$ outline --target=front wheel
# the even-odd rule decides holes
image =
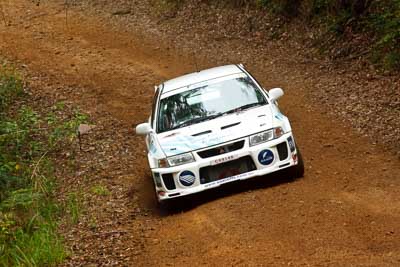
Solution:
[[[304,162],[300,151],[298,147],[296,146],[297,155],[298,159],[298,164],[292,167],[291,170],[291,176],[296,179],[304,176]]]
[[[156,188],[154,183],[154,201],[157,207],[161,213],[162,214],[167,214],[168,212],[171,208],[171,203],[170,205],[171,199],[164,200],[160,200],[157,194]]]

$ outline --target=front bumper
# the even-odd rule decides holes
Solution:
[[[279,138],[260,144],[253,146],[249,146],[249,141],[248,137],[196,151],[192,152],[195,158],[194,162],[174,167],[152,169],[152,174],[157,194],[159,201],[191,194],[217,187],[223,184],[239,180],[243,180],[268,174],[297,164],[297,153],[294,142],[294,139],[291,133],[287,133]],[[200,156],[201,152],[226,145],[232,144],[239,141],[244,141],[243,147],[234,151],[204,158]],[[223,168],[229,166],[240,164],[241,161],[246,161],[247,166],[235,168],[235,172],[229,174],[229,171],[220,178],[214,178],[205,177],[204,170]],[[181,176],[186,176],[189,172],[189,185],[187,184],[188,179]]]

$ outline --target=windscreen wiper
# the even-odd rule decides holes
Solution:
[[[235,113],[240,111],[245,110],[252,107],[258,106],[262,103],[256,102],[254,103],[252,103],[241,106],[231,110],[225,111],[227,112],[222,113],[223,115],[228,114]]]
[[[247,104],[225,112],[221,112],[213,115],[202,117],[198,117],[187,121],[169,129],[170,130],[172,130],[188,126],[193,124],[198,123],[205,121],[214,119],[221,116],[229,114],[234,113],[251,108],[252,107],[258,106],[262,104],[263,103],[256,102],[254,103]]]
[[[208,116],[200,117],[199,117],[186,121],[185,122],[178,125],[168,130],[172,130],[188,126],[194,124],[209,120],[211,120],[222,115],[222,113],[218,113],[216,114]]]

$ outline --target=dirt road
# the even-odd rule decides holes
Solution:
[[[225,266],[400,266],[400,162],[364,137],[359,136],[346,125],[323,113],[321,109],[307,99],[305,77],[282,81],[286,94],[281,102],[282,109],[292,120],[295,133],[306,163],[305,178],[290,182],[277,175],[259,178],[249,182],[231,185],[187,199],[184,205],[169,215],[161,212],[155,207],[142,138],[133,137],[128,180],[124,180],[110,173],[107,181],[110,185],[119,181],[127,191],[138,192],[138,198],[126,197],[126,201],[134,201],[148,213],[118,225],[108,225],[109,229],[124,228],[128,236],[137,237],[137,231],[141,231],[141,251],[129,252],[135,255],[115,262],[114,265],[139,266],[196,266],[200,265]],[[0,55],[23,65],[33,84],[41,84],[41,89],[51,97],[71,101],[87,113],[104,113],[104,117],[120,120],[125,128],[145,120],[149,113],[154,85],[164,80],[193,70],[193,62],[180,51],[162,44],[140,32],[132,32],[122,26],[111,25],[104,17],[87,15],[70,9],[67,22],[62,2],[46,3],[36,6],[31,1],[14,0],[3,3],[8,25],[0,24]],[[270,65],[255,60],[255,64],[249,68],[266,87],[279,84],[282,74]],[[111,265],[112,261],[98,261],[103,255],[96,254],[102,242],[88,243],[91,255],[72,258],[66,265]],[[117,247],[108,242],[108,258],[117,257],[124,247],[125,238]],[[205,66],[221,63],[211,54],[200,63]],[[96,216],[113,218],[109,212],[98,210]],[[237,62],[233,57],[224,60]]]

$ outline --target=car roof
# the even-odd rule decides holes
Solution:
[[[166,93],[174,90],[194,84],[209,80],[215,79],[221,77],[239,73],[243,73],[243,70],[237,65],[224,65],[226,66],[221,66],[208,69],[181,76],[167,81],[163,83],[162,89],[162,93]]]

